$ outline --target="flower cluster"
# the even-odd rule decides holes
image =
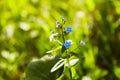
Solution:
[[[73,51],[70,50],[70,46],[71,48],[73,44],[74,46],[74,42],[71,40],[67,38],[69,37],[65,37],[68,35],[72,33],[73,31],[71,26],[64,26],[64,25],[66,21],[66,19],[65,18],[61,18],[61,22],[60,23],[57,19],[56,22],[56,28],[52,34],[49,39],[50,39],[50,42],[54,41],[55,42],[59,43],[59,46],[56,48],[52,50],[46,52],[46,53],[50,53],[50,54],[55,52],[60,49],[61,53],[60,56],[61,54],[61,60],[58,61],[52,68],[50,72],[53,72],[57,70],[63,66],[70,68],[69,69],[70,74],[71,72],[71,71],[70,67],[76,65],[74,64],[78,63],[79,59],[79,54],[77,54]],[[84,46],[86,43],[82,40],[81,40],[78,45],[80,45]],[[72,50],[79,49],[79,46],[75,46],[78,47]],[[69,80],[74,80],[72,78],[72,74],[70,75],[71,77],[70,76],[71,79]]]
[[[65,24],[66,20],[65,18],[61,18],[62,23],[57,20],[56,20],[56,28],[61,29],[62,30],[62,32],[65,32],[65,33],[72,33],[73,31],[71,26],[66,26],[65,29],[64,28],[63,26]],[[67,49],[70,48],[72,41],[71,40],[63,40],[64,43],[63,43],[63,45]],[[52,42],[55,37],[58,36],[60,33],[57,32],[57,33],[52,34],[49,39],[50,39],[50,42]],[[84,41],[81,40],[80,42],[80,45],[84,46],[86,43]],[[55,41],[59,42],[60,44],[62,44],[62,42],[58,40],[54,40]],[[62,33],[62,36],[65,37],[65,34],[64,33]],[[65,30],[65,31],[64,31]]]

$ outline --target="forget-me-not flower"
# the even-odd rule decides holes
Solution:
[[[72,33],[72,28],[70,27],[66,27],[66,32],[71,33]]]
[[[71,42],[73,41],[69,40],[66,40],[64,44],[65,48],[69,48],[71,46]]]

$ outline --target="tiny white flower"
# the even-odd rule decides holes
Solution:
[[[85,42],[81,40],[80,43],[80,44],[84,46],[86,43]]]
[[[50,39],[50,42],[52,42],[53,38],[59,34],[57,33],[53,34],[52,34],[49,39]]]
[[[59,28],[60,26],[60,22],[59,24],[58,20],[56,20],[56,28]]]

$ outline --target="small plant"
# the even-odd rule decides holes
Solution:
[[[66,20],[65,18],[61,18],[61,19],[60,21],[56,20],[56,30],[54,30],[54,33],[53,31],[50,37],[50,41],[51,43],[54,42],[52,43],[56,42],[60,45],[56,46],[58,47],[54,49],[46,52],[47,53],[52,55],[53,53],[53,56],[56,51],[57,55],[60,55],[60,59],[52,68],[50,72],[52,73],[59,69],[63,66],[64,66],[64,69],[67,68],[69,73],[69,80],[73,80],[72,74],[71,67],[75,65],[79,62],[80,57],[77,55],[81,55],[80,54],[76,54],[74,51],[77,49],[80,49],[80,47],[85,45],[86,44],[85,42],[81,40],[77,46],[76,48],[72,47],[73,46],[75,45],[75,41],[74,43],[71,39],[69,39],[68,35],[72,34],[73,30],[71,26],[65,26]]]

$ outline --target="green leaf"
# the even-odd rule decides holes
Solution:
[[[60,45],[63,45],[63,43],[56,39],[54,41],[58,42]]]
[[[47,56],[49,55],[43,57],[37,61],[32,62],[28,64],[26,71],[26,75],[25,80],[56,80],[61,74],[63,70],[63,68],[61,68],[57,70],[53,73],[50,72],[51,69],[54,64],[59,60],[59,56],[54,57],[56,56]]]
[[[78,57],[77,59],[73,59],[69,61],[69,65],[67,61],[66,62],[65,66],[69,66],[70,63],[70,66],[74,66],[79,60]]]
[[[61,49],[62,46],[59,46],[53,50],[50,50],[46,52],[47,54],[52,53],[60,49]]]
[[[51,70],[51,72],[53,72],[57,70],[65,64],[65,61],[66,60],[62,59],[56,63]]]
[[[55,50],[50,50],[45,53],[51,53]]]

